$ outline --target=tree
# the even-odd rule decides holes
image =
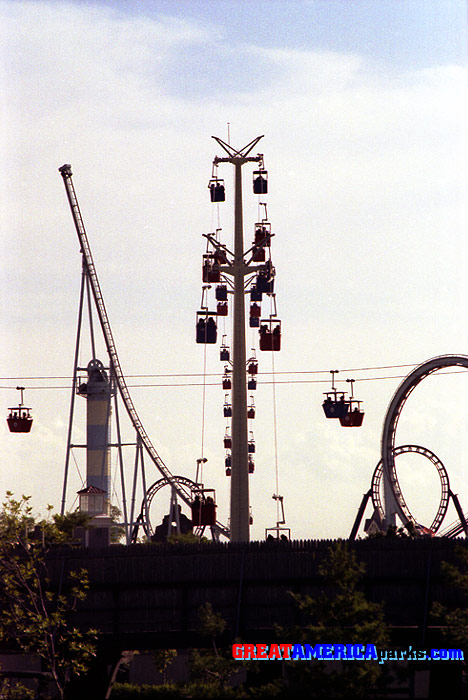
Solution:
[[[153,657],[156,667],[163,675],[162,684],[149,686],[137,686],[126,683],[114,685],[112,697],[121,698],[125,700],[132,698],[185,698],[214,698],[249,697],[241,686],[235,689],[230,685],[229,681],[239,670],[239,663],[232,659],[231,645],[221,645],[220,640],[226,627],[226,622],[221,615],[214,611],[211,603],[207,602],[199,608],[197,630],[206,641],[203,648],[192,650],[190,658],[190,680],[186,683],[167,682],[166,673],[167,668],[177,655],[177,651],[172,649],[162,649],[153,651]]]
[[[110,531],[110,539],[112,544],[118,544],[125,535],[125,528],[123,525],[119,524],[122,514],[121,510],[115,505],[110,505],[110,516],[112,520],[113,524]]]
[[[58,514],[53,514],[53,525],[55,525],[55,532],[53,527],[50,527],[50,522],[44,521],[40,524],[45,530],[46,534],[50,537],[57,543],[61,541],[70,543],[74,541],[74,530],[78,527],[87,527],[92,518],[88,513],[78,510],[72,512],[68,512],[64,515]]]
[[[211,648],[193,650],[191,657],[190,668],[192,681],[187,690],[189,696],[200,697],[236,697],[235,693],[229,685],[229,679],[238,672],[238,665],[233,660],[229,650],[219,648],[219,640],[226,627],[226,623],[222,616],[214,611],[211,603],[207,602],[199,608],[199,629],[201,636],[210,641]]]
[[[167,544],[190,544],[211,543],[211,540],[203,536],[199,537],[192,532],[188,532],[184,533],[173,533],[167,537]]]
[[[84,633],[73,627],[68,626],[67,616],[87,594],[88,582],[86,571],[72,572],[61,590],[57,592],[50,589],[46,558],[46,553],[54,543],[66,542],[66,535],[53,520],[40,521],[36,526],[29,503],[30,497],[22,496],[20,500],[14,500],[12,492],[7,492],[0,518],[0,604],[3,612],[0,621],[0,639],[9,641],[24,652],[37,654],[41,659],[46,671],[50,672],[59,697],[64,698],[65,689],[71,677],[86,672],[88,665],[95,653],[94,642],[97,633],[93,630]]]
[[[35,696],[35,692],[31,689],[29,689],[19,682],[15,682],[8,678],[0,678],[0,700],[34,700]]]
[[[282,642],[286,637],[295,643],[320,644],[334,643],[351,644],[374,644],[377,648],[388,646],[389,636],[384,618],[382,605],[368,601],[358,586],[365,572],[365,565],[358,562],[355,555],[346,542],[339,542],[329,548],[327,559],[318,567],[323,587],[318,596],[291,594],[303,616],[303,624],[293,630],[281,630]],[[310,664],[287,662],[287,684],[292,697],[302,692],[311,697],[368,697],[368,693],[377,689],[385,671],[382,665],[367,661],[334,661],[326,665],[324,661],[314,659]]]
[[[371,532],[366,535],[366,539],[377,539],[386,538],[390,539],[403,538],[410,538],[414,539],[420,537],[420,534],[412,522],[408,522],[403,526],[398,527],[395,525],[391,525],[384,531]]]
[[[162,677],[162,683],[165,684],[167,683],[167,670],[171,663],[177,656],[177,649],[158,649],[153,651],[153,658],[156,669],[161,673]]]
[[[449,609],[437,601],[432,608],[432,614],[436,621],[442,624],[443,628],[442,632],[445,639],[451,644],[463,650],[465,655],[468,655],[468,607]],[[455,549],[457,563],[442,562],[441,569],[448,583],[460,592],[465,600],[468,601],[468,551],[465,546],[458,545]]]

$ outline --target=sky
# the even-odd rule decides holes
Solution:
[[[437,355],[468,354],[467,235],[467,6],[459,0],[313,0],[81,2],[0,0],[2,121],[1,162],[1,362],[0,395],[5,411],[19,400],[16,385],[26,386],[25,403],[33,408],[34,424],[30,435],[10,435],[5,421],[0,429],[3,455],[0,490],[31,495],[34,510],[44,516],[49,502],[59,511],[62,491],[81,272],[79,248],[58,167],[69,162],[120,359],[141,421],[170,472],[194,479],[197,457],[206,456],[203,483],[216,490],[219,520],[228,523],[229,481],[224,474],[222,370],[218,346],[206,347],[205,398],[203,402],[204,347],[195,343],[195,317],[201,301],[201,258],[207,245],[203,235],[219,227],[228,246],[233,234],[233,167],[219,166],[226,185],[226,203],[211,205],[207,188],[214,157],[223,155],[213,135],[241,148],[257,136],[269,175],[267,210],[274,234],[271,257],[276,268],[277,307],[283,330],[281,353],[260,353],[255,422],[256,468],[250,480],[252,539],[262,539],[278,517],[272,494],[283,495],[287,525],[296,539],[347,537],[380,455],[382,425],[393,393],[413,367]],[[421,444],[442,459],[463,508],[468,510],[467,378],[465,373],[436,373],[421,383],[409,398],[399,421],[397,444]],[[437,510],[440,488],[434,466],[420,456],[398,457],[397,469],[407,503],[417,520],[429,526]],[[335,368],[340,387],[347,391],[346,378],[355,378],[354,395],[363,400],[364,424],[360,429],[344,428],[325,418],[321,405]],[[259,215],[258,200],[250,190],[251,170],[244,166],[244,229],[248,247]],[[66,506],[74,509],[84,470],[84,450],[74,449]],[[84,400],[77,398],[72,442],[85,440]],[[156,525],[166,511],[170,494],[165,489],[151,516]],[[92,358],[86,338],[79,358],[82,367]],[[125,470],[131,479],[133,455],[128,447]],[[160,477],[148,460],[147,483]],[[121,421],[125,440],[134,439],[130,426]],[[249,347],[258,347],[256,333],[248,331]],[[229,318],[219,330],[230,338]],[[456,519],[451,505],[444,525]],[[106,362],[102,341],[97,354]],[[122,505],[117,485],[115,503]]]

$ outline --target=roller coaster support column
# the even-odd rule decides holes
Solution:
[[[468,525],[459,502],[457,495],[450,490],[449,493],[455,506],[458,516],[460,520],[460,523],[463,528],[466,537],[468,537]]]
[[[372,495],[372,489],[368,489],[370,490],[364,494],[350,535],[349,540],[354,541],[356,537],[358,531],[369,499]]]
[[[393,489],[386,472],[383,473],[383,486],[385,510],[385,518],[384,525],[385,529],[396,526],[396,516],[398,512],[398,508],[397,503]]]

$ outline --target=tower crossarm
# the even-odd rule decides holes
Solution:
[[[73,184],[71,166],[67,164],[59,168],[63,179],[72,215],[79,240],[84,263],[91,287],[108,354],[111,362],[114,375],[121,396],[130,419],[148,454],[157,468],[174,486],[179,497],[187,504],[191,503],[191,494],[188,488],[175,482],[172,474],[161,459],[144,428],[135,408],[127,386],[118,356],[93,259],[81,213]]]
[[[234,255],[227,247],[226,245],[222,244],[218,241],[216,239],[212,233],[208,233],[210,234],[203,234],[204,237],[208,239],[215,249],[227,253],[233,257]]]
[[[270,269],[266,266],[261,264],[259,265],[254,265],[246,264],[239,268],[243,276],[252,274],[253,275],[260,271],[264,271]],[[220,265],[219,270],[225,274],[229,274],[233,275],[234,274],[233,270],[230,266],[226,266]],[[272,275],[274,274],[272,271]]]
[[[254,243],[249,249],[248,248],[244,254],[245,258],[246,257],[255,250],[257,250],[260,248],[266,248],[267,236],[266,236],[258,243]],[[270,239],[274,237],[275,234],[271,234]]]
[[[226,144],[223,140],[218,137],[213,136],[212,138],[219,144],[228,155],[228,158],[221,158],[215,157],[213,162],[216,164],[220,162],[234,162],[234,160],[243,162],[263,162],[263,155],[259,154],[255,157],[247,157],[248,155],[263,137],[263,135],[261,135],[252,140],[251,142],[239,150],[233,148],[230,144]]]
[[[245,157],[240,154],[239,155],[235,155],[228,157],[215,157],[213,162],[217,165],[217,164],[225,162],[230,163],[236,163],[243,164],[249,162],[261,162],[263,158],[262,156],[250,157]]]

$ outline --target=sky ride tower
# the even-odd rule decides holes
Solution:
[[[268,175],[264,167],[262,154],[250,155],[263,136],[259,136],[241,149],[237,150],[217,137],[212,137],[227,155],[214,158],[212,176],[209,185],[211,201],[215,203],[225,201],[224,180],[218,177],[218,165],[226,163],[234,165],[234,226],[233,251],[220,241],[218,228],[216,233],[204,234],[208,242],[203,264],[204,291],[202,297],[202,307],[197,316],[197,343],[216,343],[218,316],[226,316],[228,312],[227,296],[232,296],[232,360],[227,346],[222,345],[220,359],[226,362],[222,387],[231,391],[231,400],[226,399],[224,415],[231,417],[231,438],[228,442],[230,450],[226,456],[226,475],[231,478],[230,501],[230,540],[234,542],[249,542],[251,517],[249,495],[249,476],[254,470],[253,454],[255,447],[248,422],[255,414],[253,405],[247,406],[247,390],[256,389],[257,364],[255,358],[247,359],[246,344],[246,294],[250,294],[251,300],[249,320],[250,327],[258,328],[260,337],[260,350],[280,350],[281,325],[276,316],[276,304],[274,294],[274,279],[275,271],[270,259],[271,227],[267,220],[265,203],[265,215],[261,222],[255,224],[254,243],[245,251],[243,213],[242,167],[249,162],[258,166],[253,175],[253,193],[262,196],[268,192]],[[216,287],[217,311],[210,311],[204,296],[213,283],[221,282]],[[267,319],[261,319],[261,300],[264,293],[272,298],[272,312]]]

